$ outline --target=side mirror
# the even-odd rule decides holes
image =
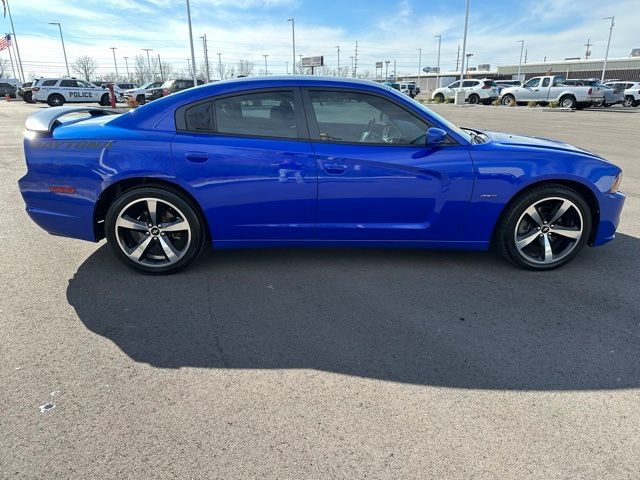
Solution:
[[[446,140],[447,132],[439,128],[432,127],[427,130],[426,137],[426,146],[433,147],[442,144]]]

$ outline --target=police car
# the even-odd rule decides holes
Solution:
[[[60,106],[66,103],[77,103],[81,102],[85,103],[96,102],[104,106],[110,105],[109,91],[93,84],[82,80],[71,78],[41,78],[36,80],[32,88],[32,97],[33,101],[46,103],[50,106]]]

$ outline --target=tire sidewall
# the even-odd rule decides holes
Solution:
[[[124,192],[112,203],[105,218],[105,234],[108,242],[118,258],[131,268],[151,274],[161,274],[174,273],[184,268],[198,256],[202,250],[205,242],[206,236],[204,228],[204,222],[192,204],[181,196],[167,189],[156,187],[143,187],[132,189]],[[185,216],[191,230],[191,242],[187,251],[178,262],[162,267],[151,267],[140,264],[130,259],[120,247],[115,233],[115,223],[119,214],[124,207],[135,200],[149,197],[166,201],[176,206]]]
[[[58,94],[54,94],[50,95],[47,101],[48,105],[52,107],[56,106],[60,106],[64,105],[64,97]],[[60,99],[59,103],[55,103],[53,99]]]
[[[592,230],[592,221],[591,210],[583,197],[574,190],[560,185],[548,185],[526,192],[514,201],[508,208],[499,228],[497,240],[502,253],[519,266],[533,270],[548,270],[556,268],[569,262],[577,255],[587,242]],[[527,208],[538,201],[548,197],[559,197],[572,201],[578,208],[582,217],[583,227],[583,235],[570,253],[560,260],[549,265],[539,264],[530,261],[520,254],[515,244],[514,234],[517,224]]]

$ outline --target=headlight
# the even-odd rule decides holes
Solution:
[[[620,172],[616,177],[614,182],[609,192],[610,193],[614,193],[618,192],[621,182],[622,176],[622,172]]]

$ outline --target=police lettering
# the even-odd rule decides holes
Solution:
[[[70,93],[69,91],[69,96],[72,97],[80,98],[83,97],[92,97],[92,93],[90,92],[79,92],[71,91]]]

